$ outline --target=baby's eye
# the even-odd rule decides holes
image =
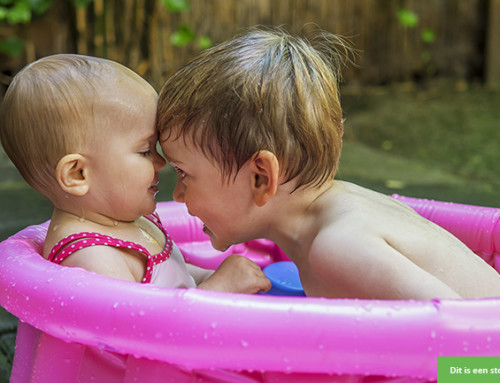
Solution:
[[[151,156],[152,152],[151,150],[147,150],[147,151],[140,152],[140,155],[144,157],[147,157]]]

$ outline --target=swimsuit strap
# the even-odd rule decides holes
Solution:
[[[155,224],[162,232],[165,238],[165,245],[163,251],[157,254],[151,255],[148,258],[148,263],[146,268],[146,272],[144,277],[142,283],[150,283],[151,281],[153,266],[161,263],[169,258],[173,250],[174,244],[170,236],[163,226],[160,218],[157,212],[155,212],[150,215],[146,216],[145,217]]]
[[[147,259],[146,271],[142,283],[150,283],[152,276],[153,266],[169,259],[173,249],[173,243],[170,237],[163,227],[160,218],[156,213],[146,217],[150,220],[164,233],[166,241],[164,249],[160,253],[152,255],[146,248],[133,242],[122,240],[99,233],[95,232],[83,232],[71,235],[64,238],[55,245],[48,256],[48,260],[54,263],[60,264],[66,258],[75,252],[84,248],[98,245],[101,246],[111,246],[119,248],[134,250],[146,255]]]
[[[162,232],[166,233],[161,221],[161,220],[157,212],[155,211],[156,212],[144,217],[146,218],[156,225]]]

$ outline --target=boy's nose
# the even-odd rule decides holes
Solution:
[[[185,203],[185,187],[181,180],[180,181],[178,177],[177,181],[176,186],[173,193],[173,198],[175,201]]]

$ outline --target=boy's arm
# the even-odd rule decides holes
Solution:
[[[205,281],[198,285],[198,288],[217,291],[239,293],[255,294],[259,292],[267,292],[271,287],[271,283],[260,268],[260,267],[248,258],[236,255],[231,255],[225,259],[214,273]]]

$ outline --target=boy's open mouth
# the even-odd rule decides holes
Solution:
[[[203,225],[203,231],[206,235],[210,236],[212,233],[204,223]]]

